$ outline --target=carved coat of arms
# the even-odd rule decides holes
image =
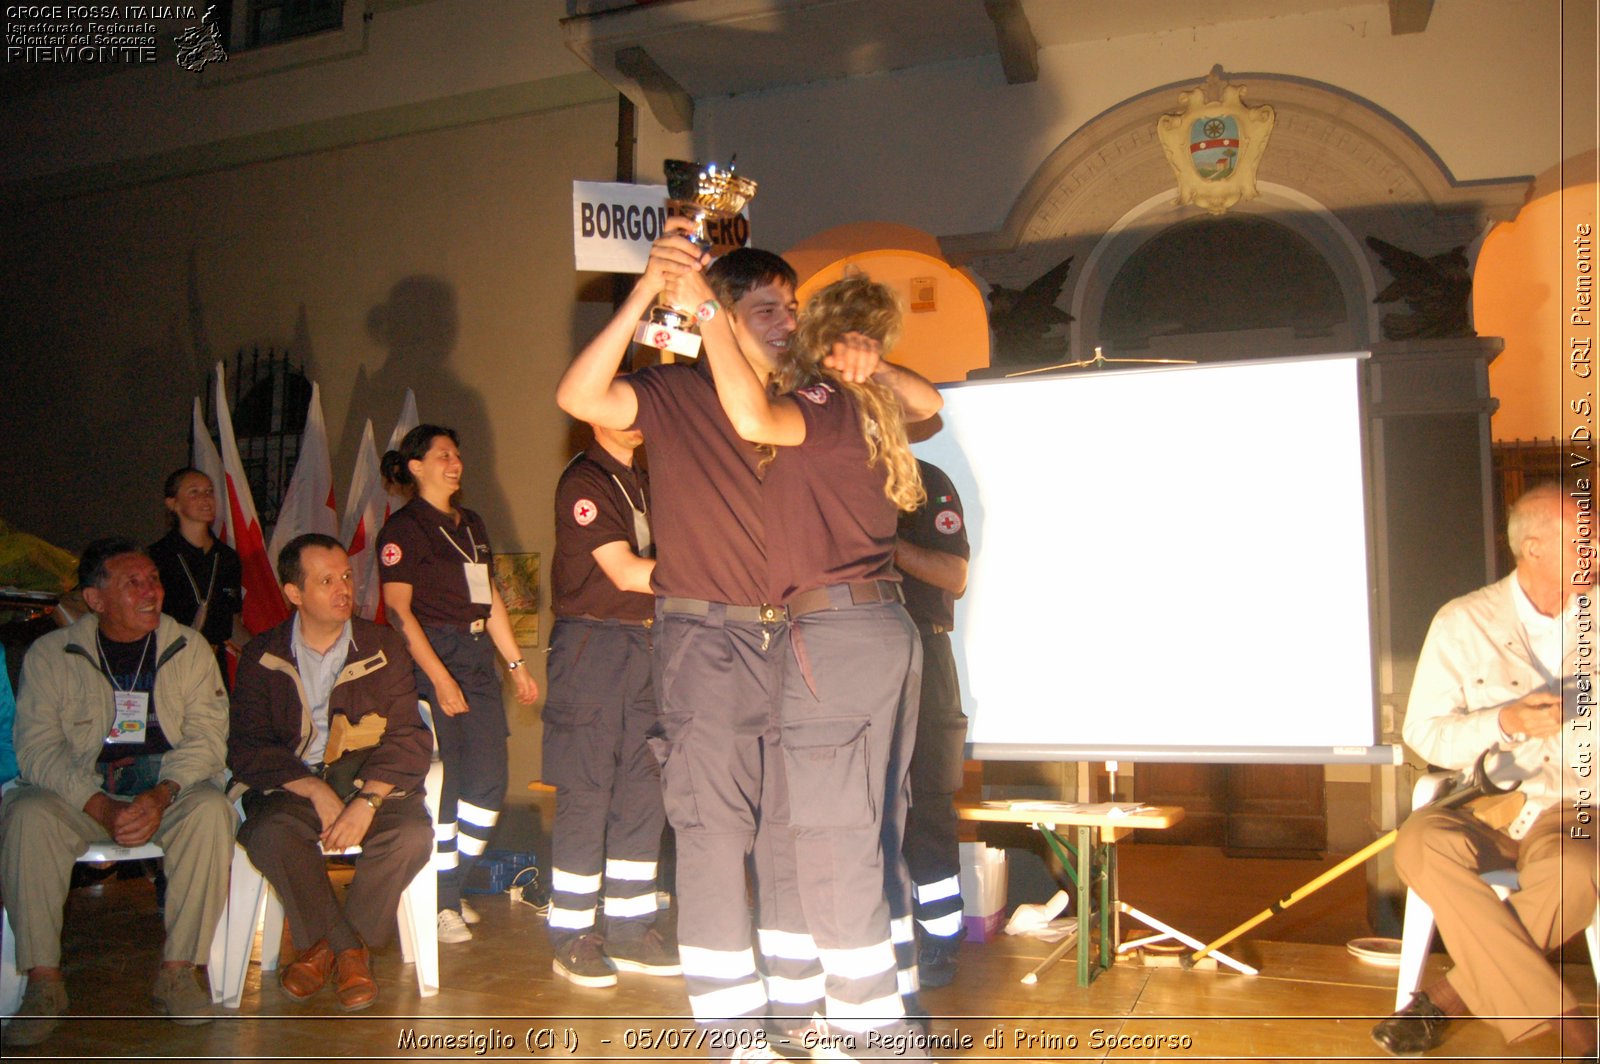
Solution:
[[[1158,135],[1178,183],[1178,204],[1194,204],[1218,215],[1241,200],[1257,197],[1255,175],[1276,119],[1271,106],[1248,107],[1242,102],[1246,87],[1223,83],[1217,67],[1202,86],[1179,94],[1180,111],[1163,115],[1158,122]]]

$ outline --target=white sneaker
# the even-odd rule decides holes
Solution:
[[[459,913],[451,908],[439,911],[437,919],[437,938],[440,943],[452,944],[465,943],[472,939],[472,933]]]
[[[460,904],[460,915],[462,920],[469,926],[478,924],[481,919],[480,915],[463,899]]]

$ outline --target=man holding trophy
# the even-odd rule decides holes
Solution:
[[[651,743],[661,760],[665,808],[677,835],[680,955],[693,1015],[708,1032],[707,1048],[719,1059],[771,1059],[763,1024],[768,1001],[754,955],[745,889],[746,859],[754,847],[764,789],[773,784],[764,777],[784,655],[789,653],[787,616],[770,589],[761,490],[763,450],[739,438],[723,412],[708,365],[698,362],[653,366],[622,378],[616,375],[636,334],[683,354],[691,343],[665,333],[725,313],[748,365],[762,381],[770,377],[795,331],[795,273],[780,257],[745,249],[723,257],[712,271],[713,283],[724,296],[635,328],[651,306],[684,272],[705,267],[710,255],[689,238],[712,212],[736,213],[754,192],[754,184],[713,167],[695,168],[690,188],[668,185],[674,213],[643,274],[615,316],[570,366],[557,389],[557,402],[567,414],[609,429],[641,429],[651,444],[657,551],[655,668],[661,732]],[[938,408],[938,395],[924,379],[856,351],[844,371],[862,378],[876,374],[899,393],[912,418]],[[686,216],[705,207],[697,221]]]

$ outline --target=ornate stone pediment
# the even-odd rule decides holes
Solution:
[[[1254,96],[1272,103],[1271,149],[1262,154],[1253,180],[1256,196],[1239,198],[1223,213],[1207,213],[1173,200],[1173,171],[1157,128],[1161,112],[1177,94],[1205,96],[1197,81],[1154,87],[1111,108],[1078,129],[1046,158],[1018,196],[1002,226],[995,231],[944,236],[939,243],[948,260],[967,269],[983,285],[1023,290],[1070,257],[1074,264],[1052,305],[1061,312],[1057,358],[1084,357],[1098,345],[1139,348],[1211,346],[1238,356],[1265,351],[1363,349],[1383,338],[1376,299],[1389,280],[1365,239],[1369,235],[1428,259],[1465,245],[1468,256],[1491,223],[1515,216],[1529,186],[1527,177],[1458,182],[1417,134],[1381,108],[1334,86],[1278,73],[1235,74]],[[1142,247],[1180,226],[1213,227],[1254,218],[1288,230],[1325,263],[1336,283],[1335,300],[1277,300],[1273,305],[1315,309],[1314,324],[1297,308],[1272,329],[1251,322],[1205,326],[1223,332],[1252,327],[1258,336],[1183,339],[1201,326],[1171,313],[1168,302],[1148,301],[1134,322],[1105,320],[1120,305],[1115,294],[1137,279],[1122,273]],[[1218,263],[1261,260],[1259,246],[1219,252],[1223,260],[1197,261],[1189,286],[1214,286]],[[1031,355],[997,343],[991,355],[995,363],[1027,364]],[[1266,306],[1249,291],[1228,291],[1226,304]],[[1290,329],[1294,345],[1280,339],[1281,329]],[[1329,304],[1338,312],[1326,322]]]
[[[1157,121],[1158,137],[1178,184],[1178,204],[1194,204],[1216,215],[1224,212],[1238,201],[1257,198],[1256,173],[1277,118],[1272,106],[1245,106],[1243,99],[1247,87],[1224,82],[1220,66],[1215,66],[1202,86],[1179,94],[1181,111],[1164,115]]]

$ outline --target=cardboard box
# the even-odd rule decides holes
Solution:
[[[960,886],[963,902],[963,924],[969,942],[982,942],[991,940],[1003,932],[1008,884],[1005,851],[980,842],[963,842],[960,846]]]

